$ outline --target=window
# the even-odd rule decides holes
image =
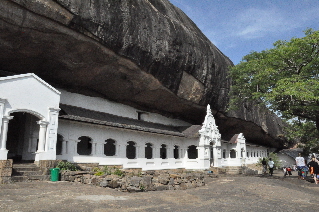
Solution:
[[[135,159],[136,157],[136,151],[135,142],[131,141],[129,141],[128,143],[127,141],[126,152],[126,157],[129,159]]]
[[[226,159],[226,151],[227,150],[223,149],[223,158]]]
[[[148,159],[152,159],[153,158],[153,154],[151,153],[153,153],[152,144],[150,143],[146,143],[145,150],[145,158]]]
[[[162,144],[160,150],[160,158],[165,159],[167,158],[167,154],[166,145],[164,144]]]
[[[116,147],[115,143],[117,143],[112,139],[107,139],[105,144],[104,147],[104,154],[107,156],[114,156],[116,153]]]
[[[92,139],[86,136],[83,136],[79,137],[80,142],[77,145],[77,153],[80,155],[90,155],[92,152]]]
[[[173,154],[174,152],[174,157],[175,159],[179,159],[179,146],[175,145],[174,147],[174,151]]]
[[[196,146],[194,145],[192,145],[188,147],[188,158],[190,159],[194,159],[198,158],[198,151]]]
[[[232,149],[231,151],[230,149],[230,158],[236,158],[236,150]]]

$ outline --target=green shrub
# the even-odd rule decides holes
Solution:
[[[124,175],[124,172],[117,168],[116,168],[114,172],[112,173],[115,175],[117,175],[121,177]]]
[[[98,167],[93,167],[92,170],[92,172],[98,172],[102,170]]]
[[[61,170],[66,170],[75,171],[79,170],[75,164],[68,162],[61,161],[57,164],[56,168],[59,168]]]
[[[99,171],[94,174],[94,175],[99,176],[101,176],[105,174],[103,171]]]
[[[107,166],[106,165],[103,169],[103,172],[107,175],[111,175],[112,173],[111,169]]]

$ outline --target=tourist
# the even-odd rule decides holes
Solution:
[[[264,176],[267,172],[267,163],[265,158],[263,158],[262,163],[263,170],[263,174]]]
[[[306,166],[304,158],[301,155],[301,153],[298,153],[298,157],[296,157],[296,164],[298,172],[298,179],[304,179],[305,175],[304,167]]]
[[[291,176],[292,175],[291,170],[291,168],[289,167],[284,167],[283,169],[284,173],[284,177],[288,175],[289,176]]]
[[[308,163],[308,167],[309,166],[311,171],[310,172],[313,176],[313,177],[315,184],[318,184],[317,175],[319,175],[319,165],[316,161],[316,158],[314,157],[312,157],[312,160]]]
[[[268,164],[270,176],[272,176],[273,175],[274,163],[272,160],[272,158],[269,158]]]

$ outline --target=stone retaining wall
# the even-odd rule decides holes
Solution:
[[[7,159],[9,160],[0,160],[0,184],[6,184],[11,182],[12,169],[13,161],[12,159]]]
[[[120,191],[136,192],[145,191],[175,190],[184,190],[189,188],[193,188],[203,186],[209,181],[218,176],[207,171],[199,171],[177,170],[165,170],[153,171],[125,170],[123,176],[114,175],[114,174],[99,176],[94,175],[94,172],[82,171],[61,171],[61,180],[66,181],[77,182],[87,184],[91,184],[102,187],[108,187],[116,189]]]

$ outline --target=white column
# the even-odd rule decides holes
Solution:
[[[102,143],[96,143],[95,146],[96,144],[95,150],[95,154],[98,156],[103,156],[104,154],[104,147],[105,143],[104,142]]]
[[[90,141],[92,149],[91,147],[91,153],[90,154],[91,156],[95,156],[96,154],[96,142]]]
[[[4,114],[4,110],[6,101],[6,99],[1,99],[0,97],[0,139],[1,137],[2,122],[2,118]]]
[[[37,122],[40,126],[39,135],[38,149],[37,152],[44,152],[45,148],[46,136],[47,124],[48,126],[49,122],[43,121],[42,120]]]
[[[146,158],[146,154],[145,149],[147,147],[146,143],[143,145],[141,145],[140,156],[140,158]]]
[[[63,139],[62,144],[62,155],[66,155],[68,151],[67,150],[67,141]]]
[[[158,146],[154,144],[153,151],[153,158],[155,159],[156,158],[160,158],[160,148]]]
[[[0,149],[2,150],[6,150],[6,143],[7,139],[8,125],[10,120],[13,119],[13,116],[3,116],[2,121],[2,127],[1,136],[2,134],[1,141],[1,147]]]
[[[79,155],[77,151],[77,149],[78,143],[82,140],[74,140],[73,145],[73,154],[74,156],[78,156]]]
[[[140,145],[135,144],[137,145],[135,145],[136,151],[136,159],[137,159],[141,158],[140,153]]]
[[[167,153],[166,151],[167,159],[174,158],[173,149],[170,147],[172,146],[166,145],[166,149]]]
[[[45,147],[45,151],[56,151],[57,134],[58,124],[58,114],[60,110],[59,108],[49,108],[49,114],[50,118],[47,126],[47,130],[46,131],[48,132],[46,138]]]

